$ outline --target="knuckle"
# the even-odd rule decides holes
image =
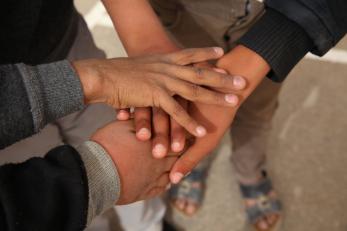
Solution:
[[[200,87],[198,85],[194,84],[192,84],[190,88],[191,88],[190,91],[191,91],[191,95],[193,99],[197,99],[200,95]]]
[[[146,118],[140,118],[137,122],[137,124],[141,127],[149,127],[150,125],[150,119]]]
[[[166,119],[167,114],[166,113],[164,110],[158,107],[159,108],[153,108],[153,115],[155,118],[155,120],[162,121],[164,120],[162,119]]]
[[[188,127],[191,129],[195,129],[196,125],[195,121],[192,117],[188,116],[185,118],[185,123],[187,126]]]
[[[224,100],[222,100],[221,95],[217,93],[211,93],[213,94],[211,98],[212,98],[213,102],[216,102],[220,104],[224,104]]]
[[[181,117],[184,113],[184,109],[177,103],[174,105],[173,114],[177,117]]]
[[[195,67],[194,70],[196,78],[200,80],[203,79],[204,75],[204,70],[203,69],[199,67]]]
[[[218,84],[221,86],[219,87],[224,87],[228,85],[229,80],[227,76],[226,75],[218,74],[219,77],[215,79],[218,79]]]
[[[156,196],[161,194],[165,192],[165,188],[161,187],[157,187],[153,189],[152,189],[150,193],[151,196]]]
[[[155,107],[160,107],[161,105],[161,100],[163,97],[163,93],[161,89],[159,88],[154,88],[152,92],[152,97],[153,97],[152,99],[154,108]]]
[[[179,64],[190,63],[194,58],[195,54],[189,49],[188,50],[184,50],[180,55],[177,55],[176,59],[176,63]]]

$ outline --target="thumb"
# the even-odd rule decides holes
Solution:
[[[210,153],[209,151],[208,152],[204,151],[203,152],[200,150],[207,150],[209,149],[201,149],[201,143],[200,145],[196,144],[199,142],[197,142],[187,150],[176,162],[172,168],[169,176],[172,183],[175,184],[179,183],[182,179],[185,176],[193,170],[200,161]]]

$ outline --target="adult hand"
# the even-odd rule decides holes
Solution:
[[[159,109],[143,108],[136,108],[134,113],[136,133],[137,139],[145,141],[153,137],[153,142],[152,144],[153,148],[152,152],[154,157],[161,158],[165,156],[170,150],[174,152],[180,152],[184,149],[186,136],[186,131],[178,122],[163,111]],[[231,91],[235,93],[239,93],[246,87],[246,83],[245,79],[239,76],[233,76],[233,86],[229,89],[224,87],[220,88],[212,88],[214,90],[226,93]],[[228,73],[225,70],[218,68],[207,62],[202,62],[194,64],[195,67],[207,69],[224,74]],[[126,120],[130,118],[129,110],[120,110],[117,115],[117,118],[121,120]],[[188,110],[188,101],[177,95],[176,100],[185,110]],[[152,137],[152,132],[154,133]]]
[[[119,121],[113,122],[100,129],[90,138],[101,145],[111,157],[117,168],[121,183],[121,190],[120,197],[117,204],[128,204],[140,200],[148,199],[164,192],[170,181],[169,178],[169,171],[178,158],[177,155],[171,155],[162,159],[154,159],[150,153],[151,151],[151,143],[139,141],[135,136],[133,121],[129,120],[130,121]]]
[[[224,106],[235,107],[238,102],[237,96],[231,92],[227,93],[221,93],[199,86],[200,85],[208,87],[233,89],[233,78],[228,75],[219,73],[202,68],[190,67],[184,66],[186,65],[207,60],[220,58],[223,54],[222,48],[202,48],[200,49],[189,49],[169,54],[132,58],[121,58],[106,60],[99,60],[95,59],[79,61],[72,63],[80,77],[85,97],[86,103],[92,103],[101,102],[106,103],[116,108],[141,107],[157,107],[161,108],[173,118],[189,132],[198,137],[204,136],[206,132],[205,128],[199,124],[174,100],[173,96],[178,95],[188,100],[209,104]]]

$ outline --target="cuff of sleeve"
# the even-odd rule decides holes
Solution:
[[[117,201],[120,195],[120,181],[118,173],[115,165],[110,157],[104,149],[100,145],[92,141],[88,141],[78,147],[77,150],[80,154],[86,170],[88,179],[89,197],[88,210],[87,225],[89,225],[93,219],[95,217],[114,205]]]
[[[313,46],[313,42],[306,33],[300,26],[283,15],[272,9],[268,8],[266,12],[258,22],[240,39],[238,43],[256,52],[266,60],[272,69],[268,76],[274,81],[279,82],[283,81],[296,64],[298,63]]]
[[[83,101],[83,90],[79,79],[68,60],[35,66],[30,66],[23,64],[16,64],[17,69],[21,72],[29,100],[33,117],[34,127],[34,131],[37,132],[48,123],[76,111],[83,109],[84,104]]]

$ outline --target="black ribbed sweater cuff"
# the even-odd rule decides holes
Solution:
[[[298,63],[313,46],[313,42],[306,33],[300,26],[283,15],[272,9],[268,8],[266,12],[258,22],[237,42],[256,52],[265,59],[272,69],[268,76],[274,81],[279,82],[283,81],[296,64]]]

